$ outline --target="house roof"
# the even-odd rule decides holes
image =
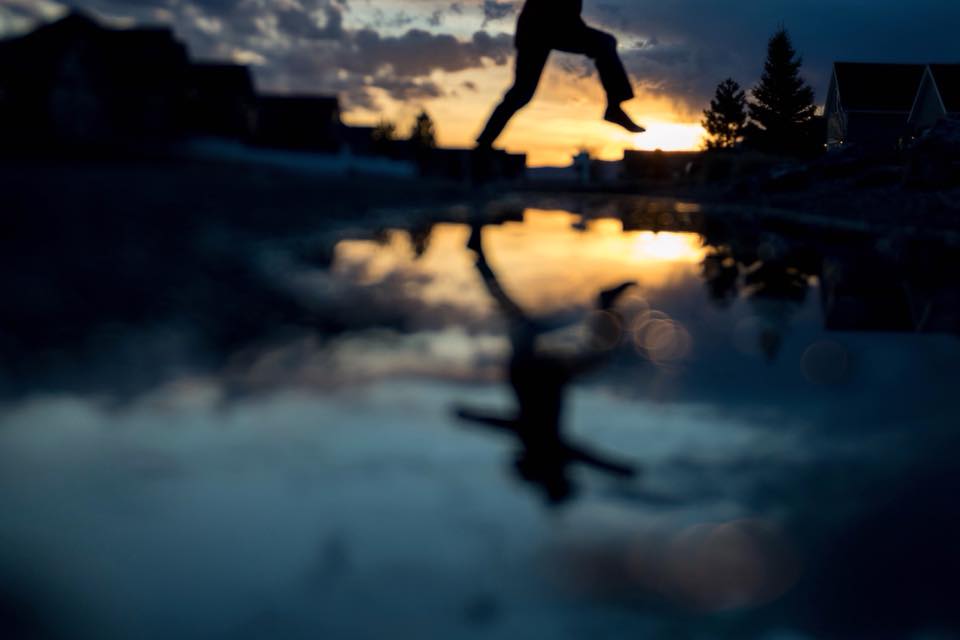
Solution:
[[[331,122],[338,123],[340,118],[339,101],[337,97],[308,95],[274,95],[259,95],[258,102],[261,119],[277,126],[288,127],[300,123],[310,122],[318,124],[322,122]]]
[[[844,110],[851,111],[881,111],[909,113],[913,106],[926,66],[922,64],[884,64],[837,62],[834,67],[841,103]]]
[[[255,92],[254,85],[250,70],[247,66],[230,64],[214,63],[194,63],[187,69],[190,87],[207,95],[219,95],[224,96],[231,95],[252,96]]]
[[[335,96],[301,95],[293,95],[261,94],[260,99],[261,103],[267,104],[273,106],[283,106],[291,108],[339,109],[339,99]]]
[[[12,73],[20,83],[39,88],[57,81],[56,74],[62,63],[64,54],[81,43],[80,51],[92,74],[104,79],[116,89],[141,89],[175,85],[181,81],[181,74],[187,62],[186,48],[174,36],[169,28],[112,29],[101,26],[85,14],[74,12],[57,21],[43,25],[28,34],[0,43],[0,66],[13,67]]]
[[[948,113],[960,113],[960,64],[931,64],[930,69],[945,107]]]

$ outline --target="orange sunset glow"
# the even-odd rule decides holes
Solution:
[[[516,115],[496,145],[511,152],[528,154],[528,164],[532,166],[561,166],[569,164],[573,155],[584,149],[601,160],[620,160],[625,150],[691,151],[702,148],[705,132],[699,122],[699,111],[668,96],[654,94],[638,89],[636,98],[624,105],[626,110],[648,130],[642,134],[631,134],[601,119],[605,104],[603,93],[595,73],[587,77],[573,77],[555,66],[549,66],[545,72],[534,100]],[[442,146],[471,147],[485,120],[512,81],[512,65],[488,65],[483,68],[454,73],[435,72],[430,80],[449,90],[442,96],[413,103],[400,103],[383,94],[378,95],[379,110],[356,109],[345,114],[345,120],[354,125],[371,125],[385,119],[397,122],[404,132],[421,109],[426,109],[436,122],[438,142]]]
[[[661,289],[680,273],[695,274],[707,251],[698,234],[642,231],[624,232],[620,220],[604,219],[589,221],[583,231],[574,227],[581,217],[567,212],[528,209],[522,221],[484,228],[484,247],[494,268],[502,274],[503,283],[524,307],[535,313],[549,313],[565,307],[589,306],[596,291],[627,281],[636,281],[642,290]],[[419,258],[415,258],[409,233],[401,231],[391,232],[386,247],[372,240],[343,241],[336,246],[334,270],[365,284],[372,284],[400,274],[421,276],[408,279],[417,289],[406,292],[420,299],[474,308],[489,308],[492,304],[476,273],[473,254],[465,249],[471,229],[463,224],[439,224],[433,228],[427,251]]]

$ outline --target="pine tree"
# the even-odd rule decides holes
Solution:
[[[815,113],[814,92],[798,74],[803,60],[797,55],[786,29],[780,28],[769,41],[767,58],[761,80],[752,93],[753,100],[749,106],[750,116],[754,126],[749,137],[754,145],[764,150],[777,153],[796,153],[810,146],[809,134]]]
[[[410,139],[414,146],[423,149],[436,147],[436,141],[435,126],[432,119],[426,111],[422,111],[417,117],[411,130]]]
[[[371,137],[374,151],[378,153],[387,153],[391,147],[392,143],[396,140],[396,126],[393,122],[383,119],[378,124],[371,133]]]
[[[710,136],[707,145],[707,149],[727,149],[735,147],[742,139],[747,120],[747,105],[745,93],[735,80],[729,78],[718,85],[714,99],[710,102],[710,108],[704,111],[704,117],[702,124]]]
[[[393,122],[383,119],[377,125],[374,129],[371,135],[372,139],[377,142],[390,142],[396,139],[396,126]]]

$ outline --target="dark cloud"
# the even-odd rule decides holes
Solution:
[[[638,3],[628,0],[586,1],[586,19],[619,32],[631,72],[642,82],[663,87],[697,107],[708,99],[717,83],[729,75],[752,87],[761,73],[767,37],[781,24],[787,27],[805,61],[803,72],[823,99],[833,60],[894,61],[956,60],[955,25],[960,23],[960,3],[945,3],[940,0],[916,0],[907,11],[902,3],[886,0],[864,3],[857,0],[773,0],[766,2],[704,2],[700,0],[678,0],[656,3]],[[631,49],[631,38],[646,44],[638,52]]]
[[[483,6],[484,20],[484,24],[504,19],[508,17],[514,13],[516,9],[515,3],[509,0],[502,1],[494,0],[484,0]]]
[[[437,70],[455,72],[480,66],[485,59],[499,65],[505,64],[512,50],[512,39],[505,35],[494,37],[484,32],[477,32],[469,42],[463,42],[450,35],[438,35],[418,29],[414,29],[399,37],[384,37],[372,30],[364,30],[352,35],[340,61],[339,67],[355,73],[373,74],[388,71],[397,76],[408,77],[426,76]]]
[[[88,0],[84,6],[108,16],[129,17],[141,22],[156,22],[159,16],[168,16],[179,37],[185,40],[196,58],[231,58],[240,53],[265,62],[255,68],[258,83],[263,90],[338,93],[347,107],[376,108],[375,96],[378,89],[399,100],[419,100],[441,96],[442,89],[426,77],[436,71],[456,72],[489,64],[505,65],[513,49],[509,35],[492,36],[480,30],[467,40],[414,28],[399,35],[383,35],[379,29],[400,29],[424,17],[408,12],[388,16],[380,10],[374,26],[351,31],[344,26],[344,13],[350,10],[345,2],[333,0],[303,0],[297,3],[282,3],[263,0],[193,0],[175,3],[170,0]],[[444,11],[436,11],[425,19],[439,25]],[[456,15],[464,10],[459,4],[450,5],[445,11]]]
[[[284,33],[292,37],[316,40],[337,40],[344,37],[343,20],[341,11],[336,5],[328,5],[322,9],[326,20],[324,25],[318,25],[313,15],[306,15],[301,11],[294,9],[286,9],[280,10],[275,13],[278,28]]]
[[[823,100],[833,60],[920,61],[956,61],[954,29],[960,21],[960,3],[945,3],[940,0],[915,0],[907,11],[892,0],[879,0],[866,4],[859,0],[772,0],[763,3],[690,0],[640,4],[629,0],[585,0],[585,19],[596,26],[614,31],[619,37],[624,60],[639,86],[671,96],[696,111],[709,99],[718,81],[731,76],[749,88],[760,76],[767,37],[781,24],[786,25],[805,61],[803,72]],[[465,16],[474,11],[482,14],[483,24],[502,21],[517,10],[518,0],[457,1],[444,6],[433,3],[422,7],[412,2],[399,13],[380,9],[354,14],[367,27],[350,31],[343,26],[348,4],[331,0],[302,0],[298,3],[263,0],[80,0],[79,6],[147,22],[156,21],[160,15],[170,15],[176,29],[199,57],[231,56],[237,50],[252,52],[266,61],[256,74],[272,88],[300,87],[320,91],[346,91],[356,98],[378,83],[392,95],[387,83],[420,82],[434,70],[454,71],[480,66],[484,59],[503,65],[512,52],[508,36],[480,34],[467,41],[436,33],[448,16]],[[589,64],[569,63],[558,57],[562,70],[579,75],[590,69]],[[12,5],[22,15],[28,3],[18,2]],[[413,26],[432,27],[428,32]]]

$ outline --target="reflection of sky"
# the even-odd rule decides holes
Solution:
[[[664,233],[656,234],[650,231],[625,232],[618,220],[602,219],[590,222],[581,232],[572,227],[579,217],[560,211],[527,210],[524,222],[486,228],[484,238],[486,250],[494,268],[503,267],[503,283],[531,313],[546,313],[568,305],[585,306],[598,291],[627,280],[636,280],[644,289],[664,287],[673,279],[694,274],[705,253],[697,234]],[[488,297],[475,270],[472,257],[464,248],[470,232],[466,225],[437,225],[431,235],[429,249],[416,261],[409,236],[402,232],[390,233],[386,246],[370,241],[344,241],[338,245],[334,271],[347,272],[364,284],[373,284],[398,273],[405,275],[404,289],[427,304],[447,302],[472,308],[491,306]]]
[[[176,380],[122,409],[105,408],[93,397],[28,398],[0,413],[0,581],[0,594],[14,589],[78,637],[196,638],[225,637],[383,637],[384,629],[405,637],[617,637],[627,632],[653,638],[675,637],[678,621],[622,602],[639,589],[696,611],[748,610],[788,588],[803,558],[803,532],[833,526],[858,505],[854,494],[866,468],[894,469],[910,458],[922,435],[953,424],[957,340],[940,336],[829,334],[823,331],[816,294],[801,304],[762,304],[740,298],[726,311],[710,306],[697,270],[704,251],[697,235],[625,233],[611,220],[586,223],[562,212],[532,211],[523,222],[484,229],[484,245],[505,287],[531,311],[581,318],[599,289],[630,279],[640,283],[633,299],[637,322],[656,311],[688,331],[690,348],[680,360],[656,363],[626,340],[607,367],[571,390],[567,424],[575,437],[638,461],[645,473],[625,487],[583,471],[583,498],[564,512],[548,513],[505,472],[511,443],[457,426],[448,411],[458,401],[507,409],[513,399],[498,379],[509,346],[465,247],[468,229],[458,224],[437,226],[421,259],[416,258],[407,232],[388,232],[386,243],[343,241],[330,271],[302,270],[292,287],[309,303],[357,322],[337,336],[303,336],[248,354],[217,375]],[[773,363],[757,348],[757,333],[771,327],[783,333],[783,347]],[[843,486],[820,487],[810,478],[830,466],[857,470]],[[717,619],[698,614],[682,626],[709,635]],[[831,511],[812,516],[818,490],[831,497]],[[236,400],[228,390],[239,384],[265,392]],[[802,622],[786,618],[771,626],[785,633]],[[741,637],[772,638],[766,627]],[[760,569],[777,578],[757,582]]]

